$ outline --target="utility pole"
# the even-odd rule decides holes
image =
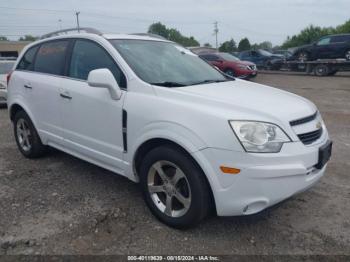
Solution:
[[[80,34],[79,18],[79,14],[81,13],[77,11],[75,14],[76,14],[77,25],[77,29]]]
[[[218,49],[218,33],[219,31],[218,26],[218,22],[216,22],[218,21],[214,22],[214,34],[216,38],[216,49]]]

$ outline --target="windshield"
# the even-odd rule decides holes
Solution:
[[[240,61],[240,59],[228,53],[220,53],[220,55],[224,60],[229,61],[234,61],[232,62]]]
[[[140,78],[144,81],[151,84],[170,87],[175,87],[214,82],[227,81],[227,79],[219,72],[190,51],[174,43],[157,41],[135,40],[111,40],[112,45],[116,48],[131,68],[136,74]]]
[[[13,66],[15,62],[1,62],[0,65],[0,74],[7,74],[11,71]]]
[[[272,56],[273,54],[265,50],[261,50],[263,49],[259,50],[260,54],[264,55],[265,56]]]

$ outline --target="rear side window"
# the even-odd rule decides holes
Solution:
[[[87,80],[89,72],[96,69],[106,68],[110,70],[114,76],[117,82],[120,87],[126,87],[126,80],[124,75],[112,58],[102,47],[95,43],[91,41],[83,40],[76,40],[73,50],[69,70],[68,76],[70,77],[85,80]]]
[[[20,61],[17,67],[17,69],[22,70],[26,70],[33,71],[34,65],[34,63],[33,65],[35,55],[39,47],[37,46],[30,48],[24,55]]]
[[[66,51],[69,43],[67,40],[62,40],[58,41],[55,41],[42,44],[36,56],[34,70],[37,72],[47,73],[57,75],[63,75],[64,68],[65,62]]]
[[[203,55],[199,56],[201,57],[208,61],[216,61],[220,59],[216,56],[214,55],[213,55]]]
[[[331,40],[332,43],[340,43],[345,42],[350,40],[350,36],[344,35],[340,35],[338,36],[333,36]]]

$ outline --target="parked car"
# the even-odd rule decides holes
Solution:
[[[11,60],[6,60],[0,59],[0,105],[2,106],[6,104],[7,96],[7,75],[9,74],[13,67],[15,63],[15,61]]]
[[[242,60],[249,61],[254,63],[259,67],[270,70],[279,70],[281,67],[284,61],[284,56],[282,55],[277,54],[273,54],[267,51],[262,49],[260,49],[256,50],[244,51],[240,53],[239,58]]]
[[[293,54],[291,51],[287,50],[276,50],[272,52],[274,53],[272,54],[277,55],[284,55],[282,56],[286,59],[290,58]]]
[[[321,115],[313,103],[302,97],[267,86],[228,77],[212,67],[190,51],[170,41],[146,36],[130,35],[110,35],[85,33],[80,29],[80,34],[65,34],[43,39],[26,46],[8,79],[8,105],[10,118],[14,126],[14,136],[20,152],[27,158],[36,158],[45,154],[48,145],[126,177],[139,183],[146,203],[154,215],[169,226],[182,228],[196,225],[213,210],[218,216],[248,215],[258,212],[314,185],[323,175],[330,157],[332,144]]]
[[[301,61],[310,61],[320,59],[331,59],[342,58],[350,61],[350,34],[339,34],[337,35],[331,35],[320,38],[319,40],[309,45],[305,45],[300,47],[296,49],[292,57],[293,59]]]
[[[242,61],[236,57],[228,53],[210,53],[208,54],[200,54],[199,57],[203,59],[212,65],[215,66],[228,75],[244,79],[248,79],[257,76],[257,69],[255,64],[247,61]]]

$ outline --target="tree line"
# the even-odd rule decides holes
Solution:
[[[315,41],[321,37],[332,34],[337,34],[350,33],[350,20],[349,20],[345,22],[345,23],[335,27],[323,27],[315,26],[311,25],[302,30],[299,34],[287,37],[286,41],[282,44],[282,48],[287,48],[294,47],[302,45],[309,44]]]
[[[350,19],[343,24],[333,27],[322,27],[311,25],[307,27],[297,34],[292,36],[288,36],[281,46],[273,46],[271,42],[267,41],[251,44],[248,38],[244,38],[239,41],[238,46],[233,38],[222,43],[219,47],[219,51],[232,53],[233,52],[238,52],[253,49],[273,49],[280,48],[284,49],[312,43],[324,35],[335,34],[350,33]],[[199,41],[192,36],[184,36],[176,28],[169,28],[160,22],[158,22],[150,25],[148,29],[148,33],[159,35],[171,41],[173,41],[187,47],[200,45]],[[26,35],[19,38],[18,41],[36,41],[39,37],[30,35]],[[0,36],[0,41],[8,41],[7,36]],[[211,47],[210,43],[205,43],[204,46]]]

